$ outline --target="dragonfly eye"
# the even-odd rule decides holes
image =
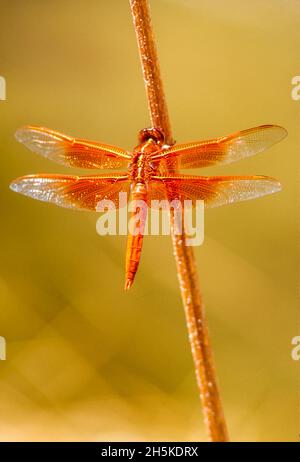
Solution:
[[[140,131],[139,134],[139,141],[142,143],[148,141],[149,139],[153,139],[155,141],[159,143],[164,143],[164,136],[162,130],[158,128],[152,127],[150,128],[146,128]]]

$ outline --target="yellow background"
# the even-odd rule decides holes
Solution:
[[[0,440],[126,440],[205,440],[205,435],[171,246],[170,237],[146,237],[140,268],[134,288],[128,293],[123,292],[125,237],[100,237],[95,233],[97,214],[71,211],[28,199],[10,192],[7,185],[14,177],[31,173],[71,173],[76,171],[52,163],[27,150],[13,139],[15,130],[25,124],[43,125],[76,136],[115,144],[130,149],[136,144],[138,130],[150,124],[128,2],[124,0],[1,1],[0,72],[7,80],[7,102],[0,102],[1,216],[0,334],[7,339],[7,360],[0,363]],[[267,152],[232,165],[206,170],[208,174],[265,174],[278,178],[284,187],[282,193],[257,200],[208,211],[205,217],[205,243],[195,250],[230,434],[233,441],[297,441],[299,437],[298,363],[291,360],[291,338],[299,334],[298,311],[298,205],[300,103],[291,99],[291,78],[300,74],[299,52],[300,38],[299,2],[295,0],[252,1],[222,0],[152,0],[151,7],[174,136],[178,142],[210,138],[266,123],[280,124],[289,131],[288,138]]]

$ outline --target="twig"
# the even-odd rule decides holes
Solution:
[[[194,254],[192,248],[186,245],[185,234],[179,235],[174,232],[174,215],[171,214],[172,238],[181,293],[184,306],[190,343],[195,367],[197,382],[199,387],[201,400],[204,412],[205,422],[210,441],[220,442],[229,440],[216,378],[216,375],[205,316],[204,308],[200,292]],[[151,22],[148,0],[129,0],[137,39],[152,125],[163,130],[168,145],[173,144],[171,129],[163,86],[160,73],[160,69]]]

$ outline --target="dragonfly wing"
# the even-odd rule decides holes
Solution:
[[[169,200],[178,200],[183,204],[185,200],[191,200],[194,207],[197,200],[203,200],[206,207],[217,207],[235,202],[248,200],[256,198],[279,191],[281,187],[280,183],[275,179],[267,176],[228,176],[202,177],[184,175],[180,176],[158,176],[152,177],[149,197],[156,195],[162,197],[164,190]],[[152,190],[156,190],[156,193],[151,193]]]
[[[116,208],[124,206],[130,190],[130,181],[127,175],[113,174],[109,175],[87,176],[51,175],[42,174],[40,175],[29,175],[18,178],[12,182],[10,186],[12,190],[41,201],[50,202],[63,207],[71,208],[81,210],[90,210],[95,211],[99,210],[100,201],[105,200],[109,200],[113,201]],[[119,196],[120,192],[127,193],[127,196]]]
[[[31,150],[40,154],[47,158],[63,165],[92,169],[108,169],[127,168],[131,159],[131,155],[121,148],[100,143],[96,143],[73,138],[43,127],[26,126],[17,130],[16,135],[16,139]]]
[[[232,134],[228,136],[200,142],[194,142],[183,144],[178,144],[166,149],[152,157],[152,161],[156,162],[164,160],[170,167],[174,166],[179,169],[206,167],[213,165],[231,163],[256,154],[263,151],[284,138],[287,134],[285,129],[276,125],[264,125],[258,127],[252,128]]]

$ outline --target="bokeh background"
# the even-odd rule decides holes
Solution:
[[[145,241],[141,265],[134,288],[128,293],[123,292],[125,237],[99,237],[95,231],[97,214],[71,211],[28,199],[8,190],[9,181],[18,176],[31,173],[73,173],[69,169],[54,164],[28,151],[14,140],[15,129],[27,123],[47,126],[75,136],[112,143],[129,149],[136,144],[138,130],[150,124],[128,1],[80,0],[73,1],[1,0],[0,72],[7,80],[7,102],[0,102],[1,212],[0,334],[7,339],[7,361],[0,361],[0,439],[4,441],[37,440],[97,441],[140,440],[200,441],[206,439],[171,246],[170,237],[148,237]],[[210,211],[205,215],[205,243],[195,251],[231,439],[235,441],[297,441],[299,437],[299,364],[291,359],[291,339],[298,334],[299,148],[300,103],[291,99],[291,78],[299,74],[300,6],[297,0],[238,1],[234,0],[151,0],[151,7],[173,130],[177,142],[210,138],[266,123],[277,123],[287,128],[289,137],[269,151],[235,164],[206,170],[208,174],[266,174],[280,179],[284,190],[279,194]]]

